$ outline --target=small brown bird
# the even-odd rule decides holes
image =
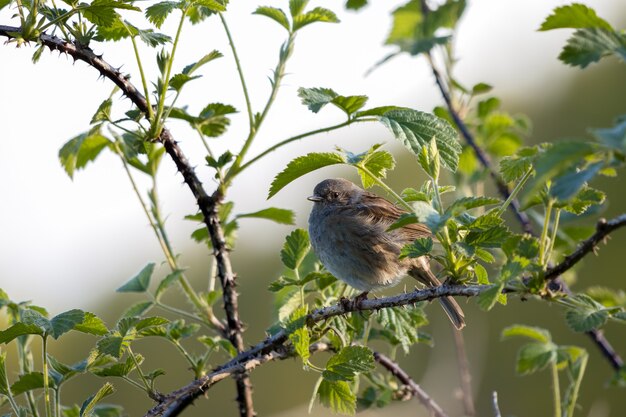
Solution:
[[[423,224],[412,224],[390,231],[386,230],[405,212],[387,200],[367,191],[344,179],[327,179],[316,185],[313,195],[307,198],[315,203],[309,217],[309,232],[313,249],[328,271],[351,286],[366,293],[372,290],[396,285],[404,275],[408,274],[429,287],[437,286],[442,284],[431,271],[426,257],[399,259],[401,248],[419,238],[431,236],[430,230]],[[464,314],[457,302],[452,297],[444,297],[439,299],[446,313],[456,328],[461,330],[465,325]]]

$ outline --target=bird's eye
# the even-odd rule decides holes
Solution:
[[[339,198],[339,195],[341,195],[337,192],[333,192],[332,195],[333,198],[335,199]]]

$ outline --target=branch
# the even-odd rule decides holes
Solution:
[[[223,290],[224,307],[226,314],[228,327],[227,332],[228,338],[239,352],[243,352],[245,348],[242,336],[242,327],[239,317],[238,309],[237,292],[235,288],[235,276],[232,270],[230,259],[226,248],[224,236],[217,212],[217,208],[223,197],[219,194],[208,196],[194,170],[168,129],[164,127],[158,139],[163,145],[166,151],[170,156],[192,192],[201,211],[211,239],[218,269],[218,274]],[[43,44],[54,50],[68,54],[73,58],[84,62],[99,71],[101,75],[115,83],[128,98],[144,113],[148,113],[148,106],[145,98],[131,82],[118,70],[103,60],[101,55],[96,55],[91,49],[79,47],[54,36],[42,34],[39,38]],[[238,400],[241,416],[251,417],[255,415],[252,404],[251,389],[249,378],[244,374],[237,380],[238,392]],[[12,38],[12,33],[20,33],[22,28],[0,25],[0,35]]]
[[[279,358],[284,352],[285,347],[283,345],[288,339],[289,333],[283,329],[215,369],[212,373],[193,381],[187,385],[162,397],[158,404],[145,415],[149,417],[164,415],[169,416],[176,415],[203,393],[211,386],[228,376],[240,372],[246,372],[265,362]],[[492,287],[491,285],[475,285],[469,286],[453,285],[442,285],[385,298],[375,299],[342,299],[338,304],[314,310],[306,318],[307,327],[311,327],[316,323],[337,316],[357,311],[368,311],[413,304],[420,301],[428,301],[447,296],[476,296]]]
[[[374,352],[374,358],[379,364],[385,368],[395,377],[406,386],[407,386],[411,394],[419,400],[429,412],[429,415],[437,417],[449,417],[442,409],[411,377],[395,362],[383,354],[378,352]]]
[[[566,271],[571,268],[590,252],[596,252],[597,245],[602,241],[613,231],[621,227],[626,226],[626,213],[611,220],[601,219],[598,222],[596,226],[596,231],[592,236],[580,243],[578,248],[571,254],[566,257],[562,262],[546,271],[545,278],[547,280],[553,280],[557,278]]]

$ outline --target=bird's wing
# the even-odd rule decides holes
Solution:
[[[384,225],[386,228],[390,226],[403,214],[408,213],[387,200],[372,193],[365,192],[362,197],[362,202],[356,207],[360,213],[368,217],[374,222]],[[431,232],[428,227],[420,223],[413,223],[402,227],[403,234],[407,241],[412,241],[416,239],[431,236]]]

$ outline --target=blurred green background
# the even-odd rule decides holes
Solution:
[[[460,57],[459,71],[461,79],[469,84],[480,81],[497,84],[494,93],[502,99],[506,111],[527,114],[534,124],[531,143],[577,137],[588,137],[588,127],[610,127],[615,116],[626,113],[626,67],[610,58],[583,71],[568,68],[556,62],[560,41],[546,54],[554,61],[548,69],[538,66],[532,56],[537,51],[517,50],[500,51],[487,44],[478,42],[482,37],[510,36],[505,23],[491,28],[486,26],[464,41],[463,25],[459,35],[461,43],[475,41],[485,49]],[[613,371],[586,336],[569,332],[564,322],[563,309],[545,303],[511,298],[508,307],[497,306],[490,314],[480,311],[472,300],[462,302],[469,325],[464,332],[473,379],[472,383],[479,416],[491,415],[491,391],[497,391],[503,416],[530,416],[552,415],[550,378],[547,372],[519,378],[514,372],[514,359],[521,341],[499,341],[501,329],[513,323],[544,327],[550,330],[556,343],[584,346],[591,356],[581,391],[579,416],[599,417],[622,416],[626,407],[626,390],[607,386]],[[278,253],[283,237],[291,228],[251,222],[242,225],[241,238],[232,256],[239,280],[241,316],[247,327],[244,340],[251,345],[264,338],[264,329],[272,324],[272,295],[265,288],[282,272]],[[127,295],[116,295],[113,290],[149,261],[160,260],[157,252],[125,240],[127,234],[142,233],[152,238],[144,221],[129,231],[120,220],[115,244],[124,255],[113,261],[99,257],[98,236],[84,236],[95,240],[76,268],[87,280],[100,273],[110,277],[87,302],[75,295],[65,295],[63,277],[39,277],[58,291],[58,299],[52,300],[53,312],[78,307],[91,310],[111,325],[124,309],[141,298]],[[262,168],[264,181],[257,181],[252,172],[235,187],[234,198],[242,197],[250,207],[283,206],[298,211],[298,226],[305,227],[309,208],[305,198],[313,184],[325,177],[354,175],[348,170],[324,170],[285,190],[277,203],[264,201],[263,196],[271,178],[289,158],[314,149],[328,150],[335,144],[357,151],[382,140],[383,130],[352,129],[346,145],[338,135],[322,142],[292,147]],[[458,395],[459,385],[451,329],[438,307],[429,307],[430,331],[435,341],[435,347],[415,346],[410,355],[400,357],[401,364],[451,416],[463,415]],[[303,371],[295,359],[266,365],[252,373],[256,408],[261,416],[304,416],[317,374]],[[199,289],[205,285],[209,267],[207,250],[185,238],[193,227],[178,220],[180,214],[193,212],[195,208],[184,187],[179,185],[171,197],[168,186],[161,196],[171,210],[177,246],[190,276]],[[598,257],[589,256],[580,268],[574,290],[594,285],[623,289],[626,275],[620,261],[626,254],[626,229],[612,234],[608,245],[601,246]],[[168,392],[190,381],[191,375],[174,348],[159,340],[144,340],[138,344],[140,352],[147,357],[145,368],[164,367],[168,373],[158,381],[159,391]],[[396,103],[426,110],[439,101],[429,76],[415,59],[389,63],[386,74],[409,67],[419,73],[419,88],[408,88],[387,80],[388,93],[397,98]],[[211,389],[207,400],[200,399],[185,413],[190,416],[236,416],[234,383],[228,379]],[[52,354],[65,362],[75,362],[85,356],[95,343],[92,337],[69,335],[51,345]],[[421,182],[411,156],[398,145],[391,143],[386,146],[396,154],[399,167],[389,175],[390,185],[398,189]],[[626,198],[622,178],[597,180],[593,185],[607,192],[609,203],[601,216],[609,218],[626,211]],[[117,392],[110,399],[123,405],[130,416],[143,415],[152,403],[133,387],[117,381]],[[103,382],[94,377],[73,380],[64,391],[66,400],[80,403]],[[362,415],[428,415],[414,399],[382,410],[365,411]],[[626,357],[626,333],[623,326],[609,322],[605,333],[619,353]],[[5,256],[0,267],[0,288],[15,285],[20,276],[9,272],[7,265],[15,261]],[[616,15],[604,16],[617,27],[626,27],[626,11],[622,6]],[[504,10],[470,9],[462,24],[472,25],[472,18]],[[115,210],[115,201],[97,201],[113,219],[126,214]],[[15,199],[29,187],[1,189],[4,198]],[[489,56],[483,70],[465,67],[480,64],[471,60],[482,54]],[[379,33],[384,33],[390,24],[388,14],[378,16]],[[85,71],[85,67],[71,68],[65,63],[55,63],[71,74]],[[35,240],[38,234],[49,234],[46,229],[22,229]],[[91,212],[85,223],[100,222],[101,213]],[[331,415],[328,410],[315,406],[312,416]],[[45,255],[32,251],[28,258],[36,263]],[[341,83],[312,81],[341,90]],[[82,119],[71,129],[75,133],[87,125]],[[105,171],[90,166],[93,176],[105,176]],[[342,16],[347,23],[359,20],[359,15]],[[128,194],[128,187],[117,184],[117,193]],[[0,115],[22,113],[13,106]],[[307,127],[287,126],[285,130],[298,132]],[[324,364],[324,354],[313,358],[314,363]],[[172,177],[175,171],[169,166],[162,175]],[[42,296],[34,298],[35,303],[47,305]],[[2,244],[11,245],[11,239],[5,234]],[[514,88],[530,82],[535,88]],[[18,171],[10,171],[6,178],[16,178]],[[88,178],[76,187],[90,187]],[[520,32],[514,35],[523,39],[531,33]],[[362,74],[366,68],[352,68],[353,72]],[[303,72],[306,63],[293,65]],[[540,19],[527,24],[535,29]],[[513,6],[524,7],[523,2],[513,2]],[[64,226],[53,232],[62,235]],[[174,201],[179,194],[185,201]],[[349,91],[360,95],[368,91]],[[33,285],[24,292],[37,290]],[[44,157],[54,159],[53,152]]]

